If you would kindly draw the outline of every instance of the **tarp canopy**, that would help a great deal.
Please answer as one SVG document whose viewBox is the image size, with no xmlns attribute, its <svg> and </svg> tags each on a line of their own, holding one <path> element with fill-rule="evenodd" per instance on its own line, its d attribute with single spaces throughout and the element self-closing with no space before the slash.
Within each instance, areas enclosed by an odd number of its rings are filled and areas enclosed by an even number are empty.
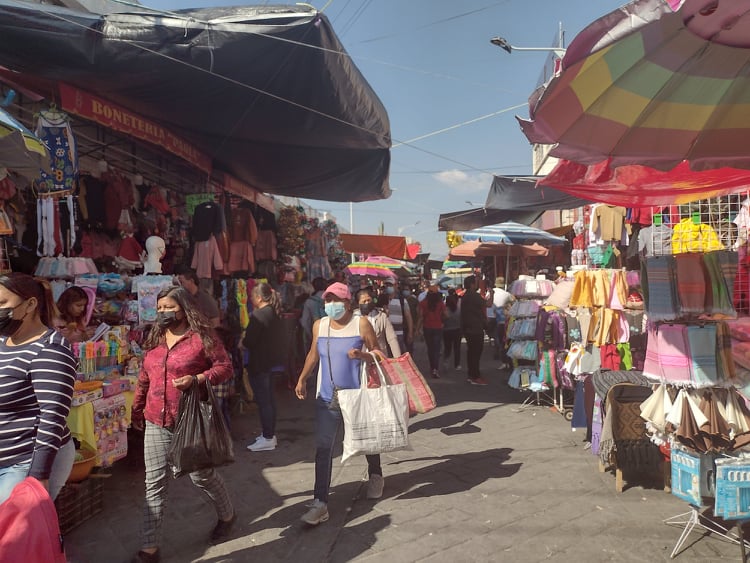
<svg viewBox="0 0 750 563">
<path fill-rule="evenodd" d="M 529 225 L 538 219 L 544 211 L 572 209 L 592 203 L 592 201 L 574 196 L 547 186 L 537 186 L 537 182 L 542 176 L 494 176 L 484 207 L 479 209 L 440 214 L 438 229 L 442 231 L 459 230 L 470 230 L 480 227 L 511 221 L 525 225 Z"/>
<path fill-rule="evenodd" d="M 348 253 L 383 256 L 400 260 L 408 259 L 407 252 L 406 237 L 378 235 L 348 234 L 341 234 L 340 236 L 344 251 Z"/>
<path fill-rule="evenodd" d="M 46 95 L 56 93 L 62 83 L 96 95 L 160 125 L 211 158 L 213 169 L 228 173 L 256 189 L 273 194 L 333 201 L 365 201 L 389 197 L 390 130 L 386 110 L 343 48 L 325 15 L 306 5 L 202 8 L 165 13 L 133 7 L 126 13 L 99 15 L 36 3 L 0 0 L 0 65 L 22 74 L 13 76 L 14 81 Z"/>
<path fill-rule="evenodd" d="M 491 256 L 547 256 L 549 253 L 549 249 L 536 243 L 529 245 L 507 245 L 500 243 L 485 243 L 477 241 L 470 241 L 461 244 L 455 247 L 450 250 L 449 258 L 456 260 L 462 258 L 475 258 Z"/>
</svg>

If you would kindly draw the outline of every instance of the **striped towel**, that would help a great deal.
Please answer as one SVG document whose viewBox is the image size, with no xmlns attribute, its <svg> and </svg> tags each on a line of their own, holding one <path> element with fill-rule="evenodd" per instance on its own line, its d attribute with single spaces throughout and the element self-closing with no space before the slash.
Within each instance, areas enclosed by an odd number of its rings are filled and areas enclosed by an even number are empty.
<svg viewBox="0 0 750 563">
<path fill-rule="evenodd" d="M 732 354 L 732 341 L 729 328 L 725 322 L 719 322 L 717 325 L 717 341 L 716 354 L 718 369 L 718 376 L 720 381 L 728 381 L 736 378 L 735 366 Z"/>
<path fill-rule="evenodd" d="M 649 323 L 646 333 L 647 335 L 647 344 L 643 369 L 643 375 L 650 378 L 660 380 L 661 378 L 661 371 L 659 367 L 659 359 L 658 346 L 657 331 L 655 326 Z"/>
<path fill-rule="evenodd" d="M 716 325 L 710 324 L 703 326 L 687 326 L 687 338 L 689 346 L 689 351 L 691 374 L 692 381 L 698 386 L 710 386 L 715 385 L 718 381 L 718 370 L 716 353 L 717 343 L 717 330 Z"/>
<path fill-rule="evenodd" d="M 681 315 L 695 315 L 704 313 L 706 298 L 706 277 L 703 259 L 701 254 L 681 254 L 674 257 L 677 282 L 676 286 Z"/>
<path fill-rule="evenodd" d="M 707 308 L 708 313 L 716 313 L 731 316 L 737 316 L 733 303 L 735 276 L 737 272 L 737 253 L 723 250 L 710 252 L 703 255 L 703 259 L 711 286 L 710 299 Z"/>
<path fill-rule="evenodd" d="M 673 256 L 654 256 L 646 258 L 646 267 L 648 274 L 648 303 L 647 310 L 651 321 L 665 321 L 677 319 L 676 296 L 674 285 L 675 261 Z"/>
<path fill-rule="evenodd" d="M 690 358 L 687 343 L 685 325 L 677 325 L 661 324 L 657 330 L 658 351 L 660 372 L 663 379 L 668 382 L 690 383 Z"/>
</svg>

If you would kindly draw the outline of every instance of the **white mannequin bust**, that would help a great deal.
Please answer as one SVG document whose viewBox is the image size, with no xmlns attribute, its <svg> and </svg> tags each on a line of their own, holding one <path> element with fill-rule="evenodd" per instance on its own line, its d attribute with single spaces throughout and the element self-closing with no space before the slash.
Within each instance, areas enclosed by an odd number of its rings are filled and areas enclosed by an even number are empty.
<svg viewBox="0 0 750 563">
<path fill-rule="evenodd" d="M 165 256 L 165 241 L 160 237 L 156 236 L 152 236 L 145 240 L 145 251 L 141 256 L 144 266 L 144 274 L 154 273 L 158 274 L 162 273 L 161 259 Z"/>
</svg>

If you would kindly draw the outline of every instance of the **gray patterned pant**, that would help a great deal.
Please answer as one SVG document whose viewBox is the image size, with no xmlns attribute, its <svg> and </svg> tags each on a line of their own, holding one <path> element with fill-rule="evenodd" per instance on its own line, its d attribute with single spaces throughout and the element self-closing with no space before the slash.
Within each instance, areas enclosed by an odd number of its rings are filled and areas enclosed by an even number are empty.
<svg viewBox="0 0 750 563">
<path fill-rule="evenodd" d="M 145 487 L 145 502 L 142 528 L 143 548 L 159 547 L 164 509 L 166 505 L 168 482 L 170 478 L 168 474 L 167 454 L 174 432 L 146 421 L 144 443 L 144 457 L 146 470 Z M 214 505 L 219 519 L 226 520 L 232 517 L 234 511 L 223 481 L 214 469 L 195 471 L 189 474 L 193 484 L 205 492 Z"/>
</svg>

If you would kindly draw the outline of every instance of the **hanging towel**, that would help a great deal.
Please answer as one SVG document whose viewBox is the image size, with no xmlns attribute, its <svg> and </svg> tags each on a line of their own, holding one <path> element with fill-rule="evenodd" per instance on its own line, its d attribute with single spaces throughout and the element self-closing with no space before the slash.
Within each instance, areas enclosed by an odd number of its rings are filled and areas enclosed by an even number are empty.
<svg viewBox="0 0 750 563">
<path fill-rule="evenodd" d="M 707 292 L 707 312 L 713 314 L 721 314 L 731 316 L 735 315 L 733 302 L 732 299 L 733 295 L 728 286 L 726 277 L 721 264 L 719 254 L 727 252 L 725 251 L 708 252 L 703 255 L 703 259 L 711 290 Z M 734 278 L 731 279 L 733 285 Z"/>
<path fill-rule="evenodd" d="M 719 381 L 729 381 L 736 378 L 735 365 L 732 355 L 732 341 L 729 329 L 725 322 L 720 322 L 716 324 L 717 334 L 716 358 L 718 369 L 718 375 Z"/>
<path fill-rule="evenodd" d="M 704 313 L 706 298 L 706 276 L 704 270 L 704 262 L 701 254 L 682 254 L 674 257 L 677 282 L 676 284 L 680 315 L 696 315 Z"/>
<path fill-rule="evenodd" d="M 687 338 L 689 346 L 689 351 L 691 378 L 694 384 L 698 386 L 708 386 L 715 385 L 718 381 L 718 372 L 716 356 L 717 342 L 717 336 L 716 325 L 709 324 L 704 326 L 687 326 Z"/>
<path fill-rule="evenodd" d="M 646 268 L 648 272 L 648 313 L 651 321 L 665 321 L 677 319 L 676 298 L 674 285 L 675 271 L 675 261 L 673 256 L 655 256 L 646 259 Z"/>
<path fill-rule="evenodd" d="M 663 379 L 668 382 L 685 383 L 690 383 L 690 358 L 688 350 L 686 335 L 686 326 L 663 324 L 657 329 L 658 352 L 660 373 Z"/>
</svg>

